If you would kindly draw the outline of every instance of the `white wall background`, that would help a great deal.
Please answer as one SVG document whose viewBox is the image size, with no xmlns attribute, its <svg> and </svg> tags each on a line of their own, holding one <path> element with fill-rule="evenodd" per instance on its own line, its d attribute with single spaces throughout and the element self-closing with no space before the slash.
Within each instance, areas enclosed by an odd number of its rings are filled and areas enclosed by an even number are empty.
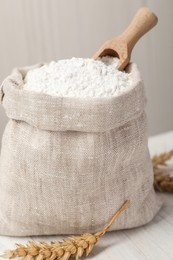
<svg viewBox="0 0 173 260">
<path fill-rule="evenodd" d="M 134 50 L 132 58 L 139 66 L 145 83 L 148 100 L 147 112 L 149 121 L 149 135 L 171 130 L 173 130 L 173 58 L 173 1 L 171 0 L 104 0 L 4 0 L 0 0 L 0 80 L 2 81 L 11 71 L 13 67 L 29 65 L 43 61 L 48 61 L 75 56 L 79 57 L 90 57 L 104 41 L 122 32 L 140 6 L 147 6 L 153 10 L 159 17 L 159 24 L 148 35 L 143 37 Z M 7 119 L 4 112 L 0 107 L 0 139 Z"/>
</svg>

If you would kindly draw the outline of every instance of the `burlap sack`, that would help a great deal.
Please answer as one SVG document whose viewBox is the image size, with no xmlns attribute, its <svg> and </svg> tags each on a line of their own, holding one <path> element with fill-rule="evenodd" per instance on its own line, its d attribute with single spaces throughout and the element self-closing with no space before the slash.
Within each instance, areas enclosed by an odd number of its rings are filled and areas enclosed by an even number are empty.
<svg viewBox="0 0 173 260">
<path fill-rule="evenodd" d="M 17 70 L 2 83 L 1 90 L 1 100 L 7 115 L 10 119 L 7 125 L 3 136 L 0 160 L 0 234 L 17 236 L 61 234 L 77 234 L 85 232 L 94 232 L 102 228 L 127 198 L 131 200 L 131 205 L 115 222 L 110 230 L 130 228 L 142 225 L 148 222 L 155 216 L 161 205 L 153 189 L 153 172 L 147 145 L 147 128 L 146 115 L 144 111 L 146 101 L 143 85 L 136 65 L 132 64 L 130 68 L 133 79 L 133 86 L 126 92 L 117 97 L 107 98 L 90 98 L 86 99 L 74 98 L 62 98 L 31 92 L 23 89 L 23 79 L 27 72 L 28 68 Z"/>
</svg>

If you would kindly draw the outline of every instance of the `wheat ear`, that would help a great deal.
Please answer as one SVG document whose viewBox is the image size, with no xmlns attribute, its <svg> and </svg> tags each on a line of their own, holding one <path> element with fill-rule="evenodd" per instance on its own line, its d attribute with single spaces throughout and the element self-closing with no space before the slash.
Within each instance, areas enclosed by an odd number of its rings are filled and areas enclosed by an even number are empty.
<svg viewBox="0 0 173 260">
<path fill-rule="evenodd" d="M 154 174 L 154 187 L 156 191 L 163 192 L 168 192 L 172 193 L 173 191 L 173 177 L 168 174 L 164 172 L 158 172 Z"/>
<path fill-rule="evenodd" d="M 159 166 L 163 165 L 166 166 L 166 162 L 172 158 L 173 156 L 173 150 L 171 150 L 171 151 L 163 153 L 159 155 L 154 156 L 152 159 L 153 168 L 154 174 L 154 187 L 156 191 L 163 192 L 173 192 L 173 177 L 169 175 L 166 169 L 159 169 Z"/>
<path fill-rule="evenodd" d="M 3 257 L 7 258 L 12 259 L 20 257 L 21 259 L 28 260 L 65 260 L 72 258 L 79 259 L 85 253 L 87 257 L 92 250 L 94 246 L 112 225 L 119 215 L 129 206 L 130 202 L 128 199 L 115 214 L 111 219 L 107 225 L 100 231 L 95 234 L 86 233 L 80 236 L 73 236 L 61 242 L 52 242 L 49 244 L 45 242 L 41 242 L 37 243 L 33 241 L 29 241 L 26 245 L 16 244 L 16 249 L 12 250 L 5 251 Z"/>
<path fill-rule="evenodd" d="M 163 153 L 162 153 L 159 155 L 155 155 L 152 159 L 153 168 L 154 167 L 158 167 L 160 165 L 166 165 L 166 161 L 167 161 L 173 157 L 173 150 L 171 150 L 171 151 Z"/>
</svg>

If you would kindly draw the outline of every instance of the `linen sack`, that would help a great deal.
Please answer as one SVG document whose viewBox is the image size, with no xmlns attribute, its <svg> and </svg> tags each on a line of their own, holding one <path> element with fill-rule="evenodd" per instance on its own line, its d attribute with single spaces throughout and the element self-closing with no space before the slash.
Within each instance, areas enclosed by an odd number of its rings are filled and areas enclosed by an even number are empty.
<svg viewBox="0 0 173 260">
<path fill-rule="evenodd" d="M 30 91 L 23 89 L 25 75 L 30 68 L 16 69 L 10 76 L 6 78 L 1 87 L 1 102 L 10 120 L 7 125 L 3 135 L 0 159 L 0 235 L 22 236 L 64 234 L 79 234 L 85 232 L 95 232 L 102 228 L 125 201 L 129 199 L 131 204 L 114 223 L 110 230 L 126 229 L 142 225 L 150 221 L 157 213 L 161 205 L 153 189 L 153 172 L 147 145 L 147 126 L 146 115 L 144 110 L 146 102 L 144 87 L 136 64 L 131 64 L 129 68 L 133 81 L 132 87 L 117 97 L 101 98 L 81 98 L 57 97 Z"/>
</svg>

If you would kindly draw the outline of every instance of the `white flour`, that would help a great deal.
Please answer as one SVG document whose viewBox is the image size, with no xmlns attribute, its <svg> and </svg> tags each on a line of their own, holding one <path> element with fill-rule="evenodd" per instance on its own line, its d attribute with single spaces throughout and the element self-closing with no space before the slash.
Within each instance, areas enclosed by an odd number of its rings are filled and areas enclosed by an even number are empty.
<svg viewBox="0 0 173 260">
<path fill-rule="evenodd" d="M 28 72 L 25 78 L 25 82 L 24 89 L 61 97 L 105 97 L 116 96 L 121 93 L 127 90 L 128 87 L 130 87 L 132 79 L 130 74 L 116 70 L 119 60 L 118 58 L 104 57 L 98 60 L 78 58 L 74 58 L 70 59 L 62 60 L 55 62 L 54 61 L 39 68 L 34 69 Z"/>
</svg>

